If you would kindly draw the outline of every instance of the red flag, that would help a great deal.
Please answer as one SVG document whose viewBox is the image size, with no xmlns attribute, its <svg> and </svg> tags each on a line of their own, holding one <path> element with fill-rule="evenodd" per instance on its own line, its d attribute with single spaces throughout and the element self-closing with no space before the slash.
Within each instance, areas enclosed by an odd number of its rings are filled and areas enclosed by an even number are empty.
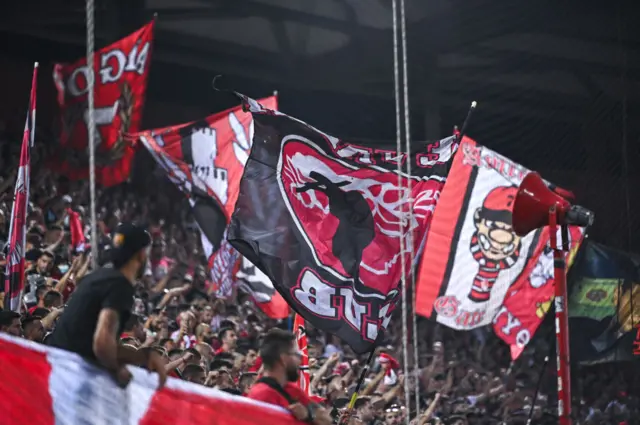
<svg viewBox="0 0 640 425">
<path fill-rule="evenodd" d="M 33 145 L 35 132 L 36 100 L 37 74 L 38 64 L 34 63 L 34 67 L 30 97 L 21 150 L 19 168 L 17 175 L 14 193 L 14 203 L 12 209 L 9 237 L 9 246 L 5 274 L 5 309 L 20 312 L 22 293 L 24 289 L 25 267 L 25 246 L 27 205 L 29 197 L 30 171 L 30 149 Z"/>
<path fill-rule="evenodd" d="M 94 64 L 95 85 L 96 157 L 96 178 L 98 183 L 106 187 L 125 182 L 129 177 L 134 150 L 133 144 L 125 135 L 139 130 L 143 107 L 150 59 L 154 20 L 134 33 L 96 52 Z M 88 116 L 87 107 L 88 69 L 85 58 L 71 64 L 56 64 L 54 68 L 54 81 L 57 87 L 62 126 L 60 136 L 61 149 L 58 157 L 52 164 L 52 168 L 74 180 L 88 178 Z"/>
<path fill-rule="evenodd" d="M 299 379 L 299 385 L 304 392 L 309 396 L 310 386 L 309 361 L 308 352 L 308 346 L 304 319 L 296 313 L 294 321 L 294 330 L 298 347 L 298 349 L 302 355 L 301 360 Z"/>
<path fill-rule="evenodd" d="M 85 238 L 83 230 L 82 222 L 78 213 L 69 208 L 67 211 L 69 218 L 69 226 L 71 234 L 71 239 L 72 249 L 74 253 L 80 253 L 84 252 L 85 246 Z"/>
<path fill-rule="evenodd" d="M 194 122 L 141 132 L 136 136 L 167 174 L 168 178 L 182 191 L 189 200 L 192 213 L 200 229 L 202 245 L 208 260 L 212 281 L 209 290 L 219 297 L 224 298 L 230 296 L 235 283 L 234 274 L 238 269 L 240 260 L 238 252 L 227 242 L 226 229 L 238 197 L 240 183 L 253 141 L 253 122 L 251 113 L 245 112 L 238 106 Z M 273 96 L 261 100 L 266 107 L 277 108 L 277 98 Z M 281 303 L 277 306 L 287 305 L 280 296 Z M 272 293 L 277 294 L 273 288 Z"/>
</svg>

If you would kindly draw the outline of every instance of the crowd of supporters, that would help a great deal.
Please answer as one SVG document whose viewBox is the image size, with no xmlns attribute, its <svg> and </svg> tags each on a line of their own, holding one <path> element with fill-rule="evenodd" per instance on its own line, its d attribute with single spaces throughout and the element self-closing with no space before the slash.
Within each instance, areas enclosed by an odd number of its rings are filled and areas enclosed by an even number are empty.
<svg viewBox="0 0 640 425">
<path fill-rule="evenodd" d="M 151 175 L 153 191 L 127 184 L 106 190 L 98 190 L 97 235 L 91 234 L 89 215 L 89 189 L 86 181 L 72 182 L 48 172 L 43 145 L 37 143 L 32 160 L 32 180 L 28 215 L 26 295 L 26 310 L 21 314 L 4 311 L 0 313 L 0 331 L 44 344 L 78 285 L 90 271 L 91 254 L 101 258 L 109 249 L 111 232 L 120 221 L 135 222 L 147 228 L 152 238 L 148 267 L 135 286 L 134 310 L 119 341 L 130 350 L 153 350 L 166 358 L 168 374 L 176 378 L 235 394 L 270 400 L 253 387 L 258 378 L 282 366 L 279 372 L 297 368 L 293 337 L 288 332 L 291 320 L 275 321 L 263 315 L 248 295 L 238 292 L 228 299 L 216 299 L 207 288 L 206 262 L 200 247 L 198 229 L 178 193 L 158 176 Z M 401 318 L 396 316 L 374 360 L 359 395 L 350 424 L 391 425 L 402 424 L 408 414 L 414 424 L 525 424 L 531 414 L 534 424 L 556 423 L 555 366 L 552 333 L 544 327 L 521 357 L 511 364 L 507 348 L 486 329 L 466 333 L 454 332 L 421 319 L 417 338 L 419 357 L 418 375 L 411 360 L 413 349 L 409 344 L 409 375 L 404 374 Z M 350 399 L 367 357 L 357 356 L 341 340 L 308 327 L 310 396 L 304 400 L 324 407 L 312 420 L 317 425 L 338 417 Z M 580 424 L 609 424 L 636 423 L 640 414 L 634 373 L 625 373 L 622 364 L 611 364 L 574 369 L 574 414 Z M 0 182 L 0 242 L 6 246 L 10 220 L 20 135 L 8 133 L 2 124 Z M 70 246 L 69 211 L 81 214 L 87 245 L 82 253 Z M 309 419 L 309 412 L 286 399 L 282 404 L 301 420 Z M 99 253 L 93 253 L 88 249 L 90 238 L 98 239 Z M 409 381 L 411 403 L 405 404 L 404 381 Z M 415 389 L 419 389 L 420 415 L 416 418 Z M 279 358 L 292 357 L 280 365 Z"/>
</svg>

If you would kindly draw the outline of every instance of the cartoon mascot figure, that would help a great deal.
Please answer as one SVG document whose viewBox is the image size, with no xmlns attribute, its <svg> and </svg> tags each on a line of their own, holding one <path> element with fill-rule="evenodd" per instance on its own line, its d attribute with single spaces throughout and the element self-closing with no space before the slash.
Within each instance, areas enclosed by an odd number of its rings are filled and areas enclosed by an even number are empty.
<svg viewBox="0 0 640 425">
<path fill-rule="evenodd" d="M 471 290 L 468 296 L 471 301 L 479 303 L 488 301 L 491 295 L 491 291 L 501 271 L 511 268 L 518 259 L 521 246 L 521 238 L 514 233 L 512 227 L 512 210 L 518 189 L 513 186 L 502 186 L 491 190 L 485 199 L 482 206 L 474 212 L 474 222 L 476 230 L 471 240 L 470 250 L 474 258 L 479 264 L 478 272 L 474 278 Z"/>
</svg>

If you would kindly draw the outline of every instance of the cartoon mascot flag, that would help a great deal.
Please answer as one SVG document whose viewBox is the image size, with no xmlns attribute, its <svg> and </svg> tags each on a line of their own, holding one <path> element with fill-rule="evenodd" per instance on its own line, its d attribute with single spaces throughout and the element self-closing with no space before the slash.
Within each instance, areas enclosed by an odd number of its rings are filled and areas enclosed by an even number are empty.
<svg viewBox="0 0 640 425">
<path fill-rule="evenodd" d="M 475 210 L 474 217 L 475 232 L 471 239 L 470 249 L 474 259 L 479 265 L 478 271 L 474 278 L 468 298 L 475 303 L 488 301 L 491 295 L 491 291 L 501 271 L 507 270 L 515 265 L 520 255 L 521 238 L 512 231 L 511 212 L 517 191 L 515 186 L 500 186 L 490 191 L 483 202 L 482 206 Z"/>
<path fill-rule="evenodd" d="M 549 246 L 549 233 L 547 228 L 537 230 L 523 237 L 516 235 L 512 227 L 512 210 L 519 185 L 529 171 L 522 166 L 466 138 L 461 145 L 440 198 L 427 238 L 419 269 L 416 296 L 416 310 L 418 314 L 428 317 L 456 330 L 468 330 L 491 324 L 496 334 L 511 346 L 512 357 L 516 358 L 530 340 L 543 318 L 553 298 L 553 260 Z M 583 230 L 579 228 L 570 228 L 570 237 L 574 254 L 581 241 Z"/>
</svg>

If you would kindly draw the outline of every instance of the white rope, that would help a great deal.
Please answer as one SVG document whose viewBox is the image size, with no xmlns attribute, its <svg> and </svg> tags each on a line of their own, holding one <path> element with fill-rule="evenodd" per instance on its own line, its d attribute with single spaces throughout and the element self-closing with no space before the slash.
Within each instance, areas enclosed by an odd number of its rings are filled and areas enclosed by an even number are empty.
<svg viewBox="0 0 640 425">
<path fill-rule="evenodd" d="M 418 337 L 417 328 L 417 317 L 415 313 L 416 297 L 416 280 L 414 272 L 415 268 L 415 258 L 413 232 L 411 232 L 409 241 L 410 263 L 411 291 L 412 295 L 411 305 L 412 317 L 412 334 L 413 360 L 415 380 L 415 401 L 416 417 L 420 414 L 419 375 Z M 407 153 L 411 152 L 411 141 L 410 110 L 408 88 L 408 63 L 407 40 L 406 18 L 405 9 L 405 0 L 400 0 L 401 26 L 403 61 L 404 116 L 405 134 L 405 150 Z M 414 218 L 413 203 L 412 180 L 408 178 L 408 187 L 410 196 L 409 209 L 409 219 L 410 227 Z M 407 160 L 407 175 L 412 176 L 412 161 Z"/>
<path fill-rule="evenodd" d="M 407 413 L 405 416 L 406 424 L 409 425 L 411 420 L 409 412 L 410 398 L 408 372 L 409 372 L 408 363 L 408 338 L 407 321 L 408 317 L 407 294 L 407 289 L 405 251 L 406 253 L 403 224 L 404 220 L 400 220 L 399 224 L 400 242 L 401 274 L 402 319 L 402 336 L 404 379 L 405 406 Z M 397 0 L 392 0 L 393 24 L 393 41 L 394 63 L 394 85 L 396 117 L 396 149 L 399 156 L 402 152 L 402 132 L 400 96 L 399 48 L 398 31 L 398 9 Z M 397 164 L 398 184 L 398 188 L 402 189 L 403 185 L 402 178 L 403 172 L 402 161 L 398 159 Z M 404 203 L 402 203 L 400 208 L 404 209 Z M 404 81 L 406 91 L 406 80 L 405 83 Z M 407 120 L 405 116 L 405 124 Z"/>
<path fill-rule="evenodd" d="M 98 251 L 98 238 L 96 216 L 96 197 L 95 166 L 95 146 L 96 132 L 94 110 L 94 89 L 95 85 L 94 64 L 94 29 L 95 31 L 94 17 L 95 9 L 94 0 L 86 0 L 86 25 L 87 29 L 86 38 L 87 38 L 86 55 L 88 83 L 88 96 L 87 105 L 88 119 L 87 123 L 88 129 L 89 164 L 90 204 L 91 234 L 91 265 L 93 270 L 97 267 Z"/>
</svg>

